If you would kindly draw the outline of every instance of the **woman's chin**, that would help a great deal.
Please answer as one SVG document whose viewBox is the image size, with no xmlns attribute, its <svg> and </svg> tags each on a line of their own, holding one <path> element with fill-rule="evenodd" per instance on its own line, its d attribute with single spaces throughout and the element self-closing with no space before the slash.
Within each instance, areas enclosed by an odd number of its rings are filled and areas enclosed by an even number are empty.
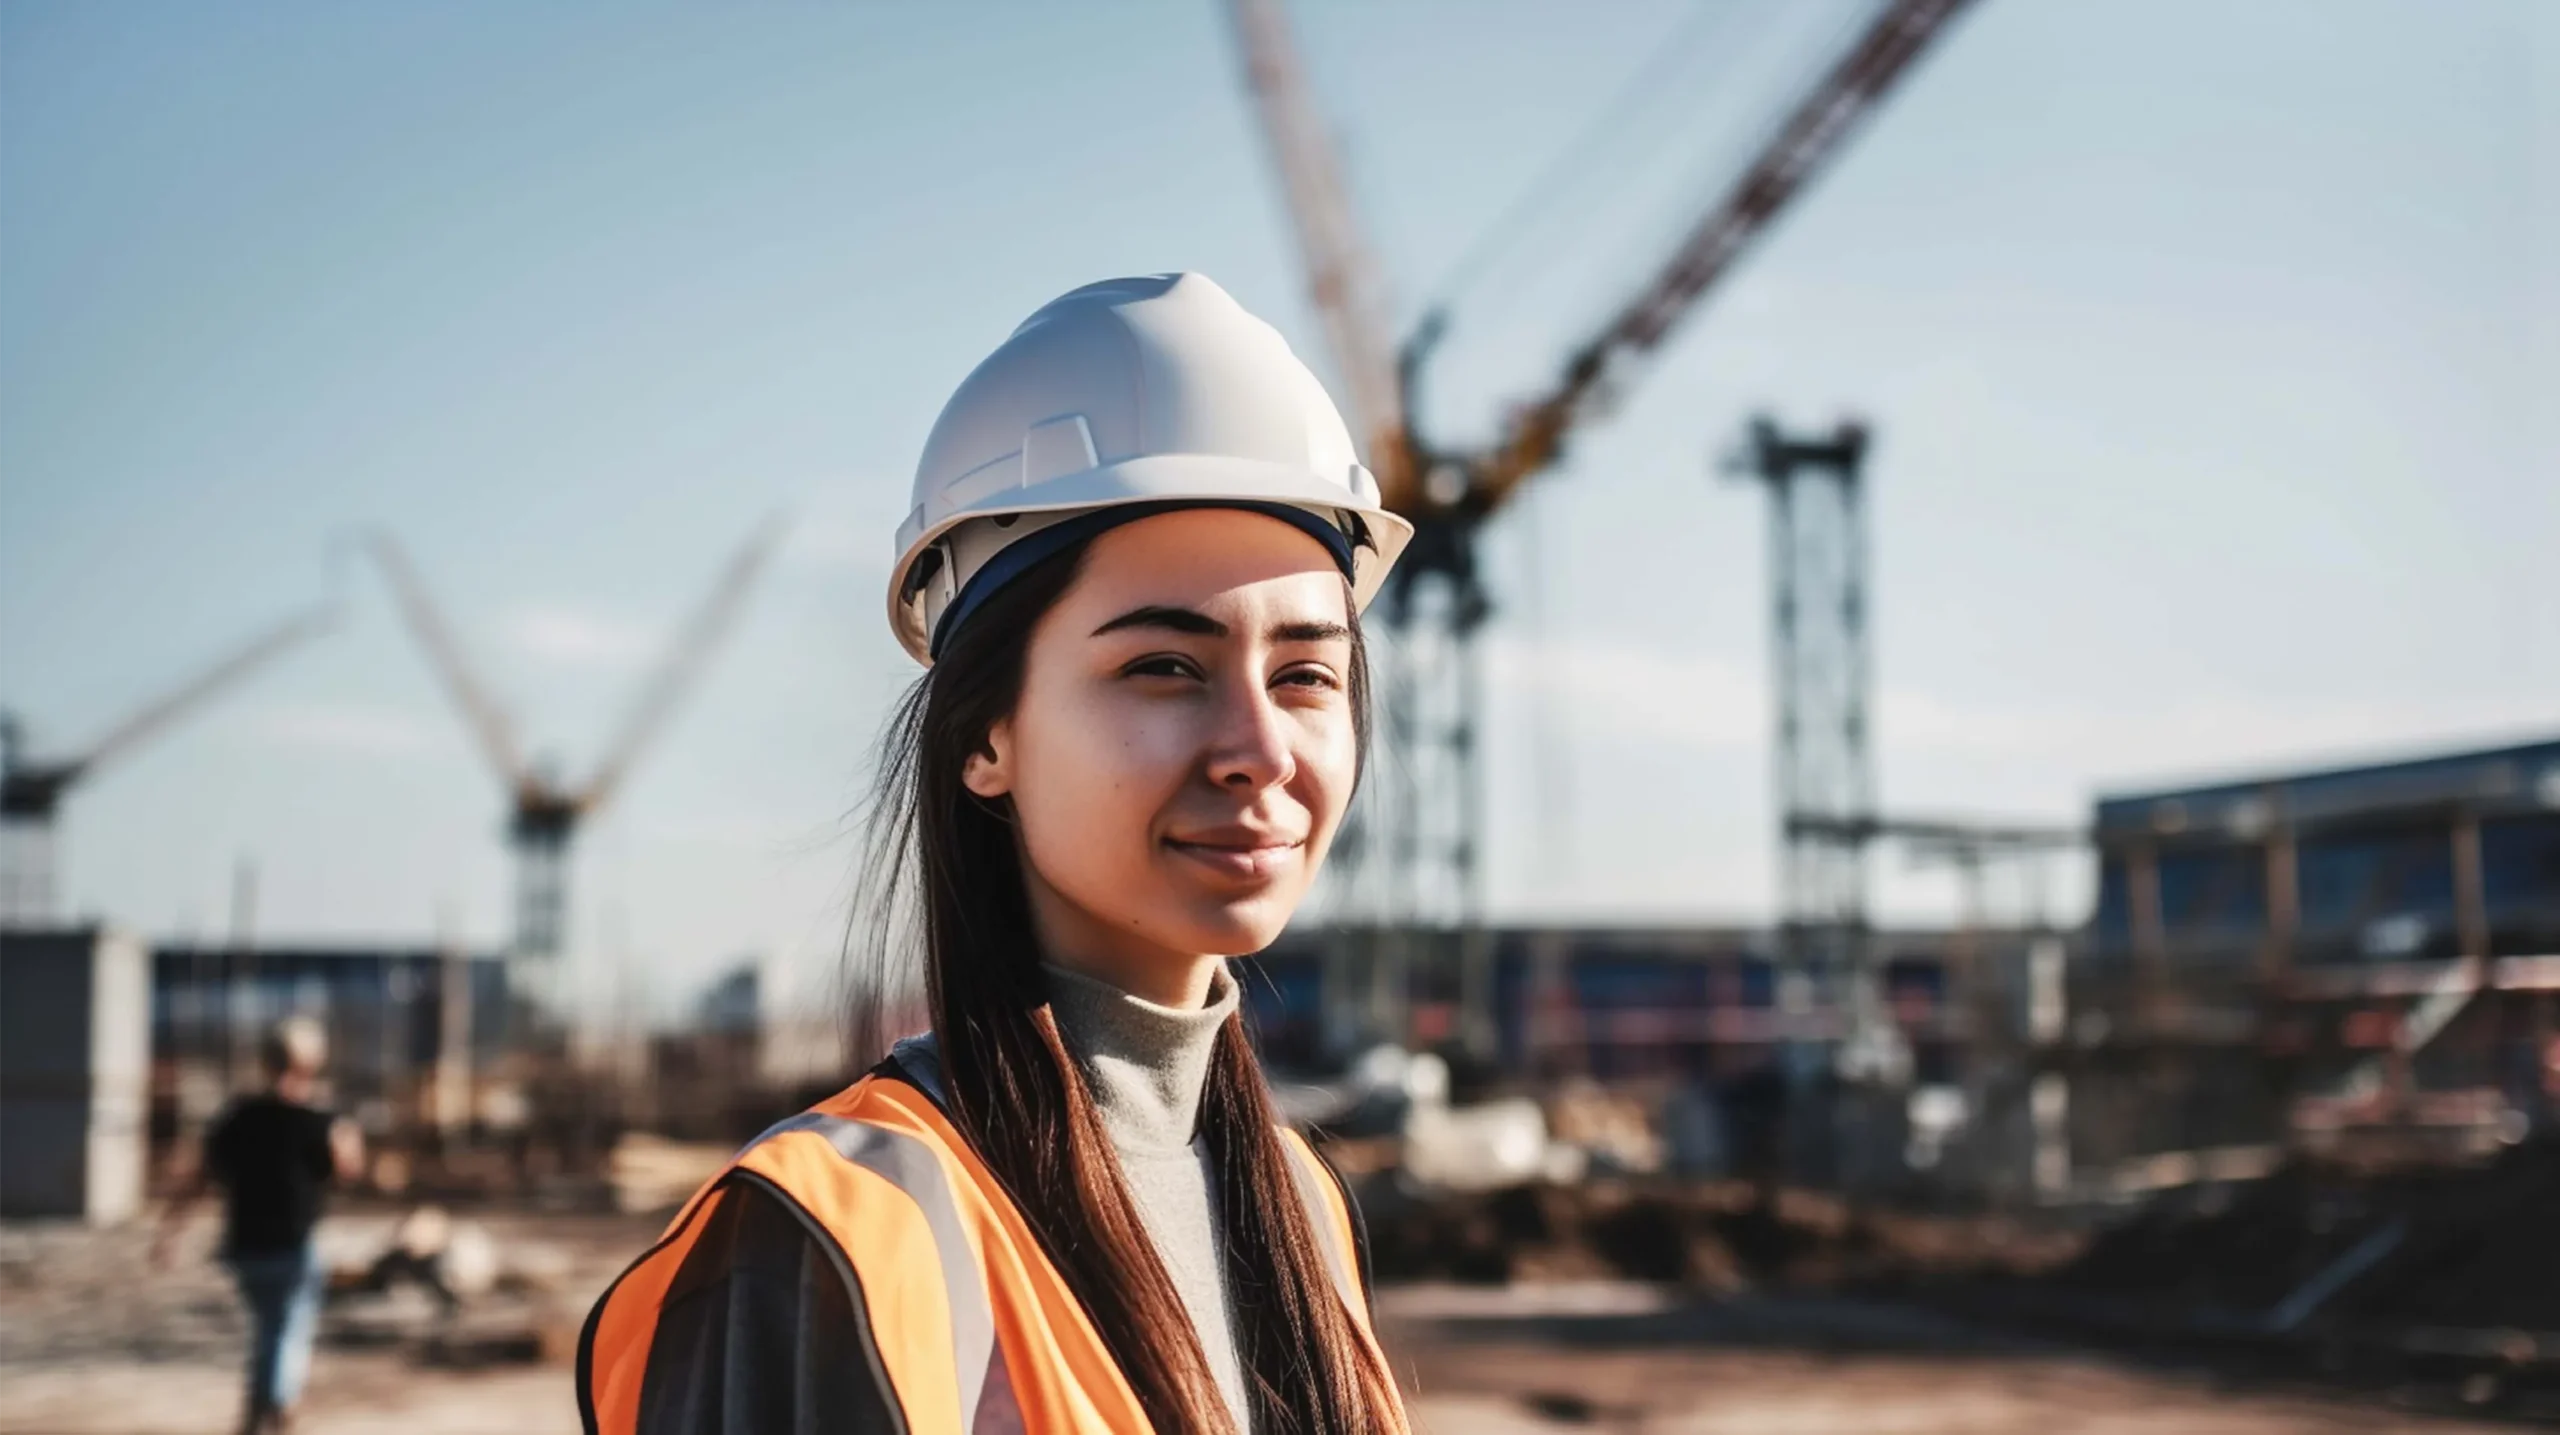
<svg viewBox="0 0 2560 1435">
<path fill-rule="evenodd" d="M 1177 949 L 1225 955 L 1242 955 L 1260 951 L 1280 934 L 1303 901 L 1308 886 L 1295 869 L 1243 881 L 1226 874 L 1204 873 L 1183 862 L 1156 874 L 1155 897 L 1143 906 L 1176 919 L 1170 925 L 1180 931 Z"/>
<path fill-rule="evenodd" d="M 1251 955 L 1268 947 L 1288 925 L 1297 903 L 1274 894 L 1246 899 L 1233 899 L 1197 904 L 1184 925 L 1189 939 L 1183 944 L 1191 950 L 1227 956 Z"/>
</svg>

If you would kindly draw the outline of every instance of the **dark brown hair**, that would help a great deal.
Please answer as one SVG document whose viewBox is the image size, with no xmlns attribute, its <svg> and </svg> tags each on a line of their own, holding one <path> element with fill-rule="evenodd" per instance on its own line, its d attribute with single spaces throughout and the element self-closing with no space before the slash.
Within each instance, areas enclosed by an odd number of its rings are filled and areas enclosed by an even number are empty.
<svg viewBox="0 0 2560 1435">
<path fill-rule="evenodd" d="M 954 1120 L 1009 1195 L 1094 1324 L 1157 1431 L 1234 1431 L 1191 1320 L 1144 1229 L 1094 1102 L 1050 1011 L 1009 805 L 981 800 L 962 784 L 963 765 L 1019 700 L 1030 633 L 1080 572 L 1089 540 L 1028 569 L 976 610 L 900 704 L 883 739 L 864 882 L 877 900 L 875 943 L 921 928 L 925 1003 L 937 1037 Z M 1272 1435 L 1362 1435 L 1396 1426 L 1393 1392 L 1342 1303 L 1290 1169 L 1260 1068 L 1238 1013 L 1221 1029 L 1203 1097 L 1201 1129 L 1216 1172 L 1227 1290 L 1257 1430 Z M 1350 693 L 1360 752 L 1369 742 L 1367 662 L 1355 615 Z"/>
</svg>

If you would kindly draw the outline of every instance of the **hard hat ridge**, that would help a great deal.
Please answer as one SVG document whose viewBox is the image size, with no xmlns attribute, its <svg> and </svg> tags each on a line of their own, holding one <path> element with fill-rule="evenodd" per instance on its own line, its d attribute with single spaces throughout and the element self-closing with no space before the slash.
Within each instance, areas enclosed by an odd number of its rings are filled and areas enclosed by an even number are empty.
<svg viewBox="0 0 2560 1435">
<path fill-rule="evenodd" d="M 1235 506 L 1306 515 L 1309 533 L 1344 535 L 1355 601 L 1365 606 L 1412 533 L 1407 521 L 1385 510 L 1338 411 L 1277 330 L 1252 315 L 1204 275 L 1186 273 L 1105 280 L 1073 289 L 1032 314 L 960 384 L 935 424 L 921 457 L 889 594 L 892 627 L 910 653 L 928 664 L 949 624 L 989 592 L 960 604 L 982 571 L 999 583 L 1026 565 L 1025 554 L 991 571 L 999 554 L 1079 515 L 1124 507 Z M 1055 534 L 1038 546 L 1055 550 L 1073 541 Z"/>
<path fill-rule="evenodd" d="M 1081 285 L 1053 299 L 1024 319 L 1013 332 L 1016 337 L 1038 326 L 1056 321 L 1086 304 L 1110 308 L 1160 298 L 1186 279 L 1217 288 L 1206 276 L 1189 273 L 1170 273 L 1105 279 Z"/>
</svg>

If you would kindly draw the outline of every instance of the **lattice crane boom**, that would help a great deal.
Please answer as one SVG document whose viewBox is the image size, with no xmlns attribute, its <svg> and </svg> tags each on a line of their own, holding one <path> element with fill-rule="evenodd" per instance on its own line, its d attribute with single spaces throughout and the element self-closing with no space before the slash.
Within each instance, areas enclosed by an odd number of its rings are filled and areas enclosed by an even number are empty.
<svg viewBox="0 0 2560 1435">
<path fill-rule="evenodd" d="M 404 617 L 502 783 L 521 799 L 545 786 L 525 760 L 508 717 L 474 669 L 402 547 L 387 533 L 372 534 L 369 546 L 391 586 Z"/>
<path fill-rule="evenodd" d="M 109 760 L 172 724 L 291 649 L 327 630 L 337 618 L 334 607 L 321 607 L 284 621 L 124 718 L 77 755 L 45 762 L 31 757 L 22 750 L 22 734 L 14 716 L 0 716 L 0 810 L 14 818 L 49 821 L 63 794 Z"/>
<path fill-rule="evenodd" d="M 78 761 L 84 769 L 91 769 L 164 728 L 287 651 L 326 630 L 335 621 L 335 609 L 320 608 L 286 620 L 178 688 L 129 716 L 96 741 Z"/>
</svg>

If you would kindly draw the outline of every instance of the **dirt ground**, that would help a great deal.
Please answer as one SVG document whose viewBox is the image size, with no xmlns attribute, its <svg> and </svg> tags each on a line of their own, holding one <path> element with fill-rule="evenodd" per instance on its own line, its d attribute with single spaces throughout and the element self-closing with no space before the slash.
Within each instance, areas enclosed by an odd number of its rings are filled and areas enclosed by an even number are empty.
<svg viewBox="0 0 2560 1435">
<path fill-rule="evenodd" d="M 2236 1387 L 2203 1372 L 2119 1365 L 2086 1353 L 1987 1334 L 1932 1315 L 1824 1297 L 1767 1297 L 1696 1305 L 1635 1284 L 1594 1283 L 1503 1289 L 1415 1285 L 1381 1295 L 1381 1327 L 1422 1429 L 1437 1432 L 1643 1432 L 1647 1435 L 1940 1435 L 2169 1435 L 2499 1429 L 2395 1409 L 2388 1394 L 2350 1399 L 2299 1390 Z M 52 1226 L 0 1227 L 0 1432 L 51 1435 L 212 1435 L 229 1429 L 236 1408 L 241 1322 L 202 1229 L 174 1272 L 152 1272 L 143 1235 Z M 326 1322 L 302 1426 L 307 1435 L 548 1435 L 577 1429 L 567 1356 L 578 1313 L 650 1232 L 647 1223 L 605 1217 L 480 1217 L 511 1274 L 455 1324 L 433 1320 L 415 1291 L 341 1301 Z M 348 1215 L 327 1224 L 323 1248 L 353 1262 L 388 1238 L 388 1216 Z"/>
<path fill-rule="evenodd" d="M 1585 1430 L 1650 1435 L 2194 1435 L 2310 1435 L 2314 1432 L 2484 1431 L 2501 1427 L 2397 1409 L 2390 1394 L 2349 1399 L 2330 1393 L 2237 1386 L 2207 1371 L 2135 1367 L 2082 1350 L 1979 1330 L 1928 1312 L 1826 1296 L 1759 1296 L 1699 1303 L 1623 1282 L 1499 1289 L 1409 1286 L 1384 1293 L 1379 1314 L 1391 1358 L 1427 1430 L 1499 1435 Z"/>
<path fill-rule="evenodd" d="M 239 1406 L 245 1325 L 224 1271 L 210 1258 L 216 1223 L 209 1214 L 191 1228 L 171 1269 L 153 1269 L 144 1230 L 91 1231 L 55 1223 L 0 1226 L 0 1432 L 98 1435 L 211 1435 L 232 1429 Z M 499 1254 L 494 1281 L 449 1321 L 417 1286 L 332 1301 L 306 1399 L 304 1429 L 319 1435 L 462 1435 L 466 1432 L 573 1432 L 579 1427 L 568 1378 L 577 1322 L 598 1291 L 655 1232 L 652 1224 L 613 1216 L 464 1216 Z M 318 1235 L 323 1259 L 335 1267 L 360 1267 L 389 1243 L 395 1219 L 388 1212 L 330 1217 Z"/>
</svg>

